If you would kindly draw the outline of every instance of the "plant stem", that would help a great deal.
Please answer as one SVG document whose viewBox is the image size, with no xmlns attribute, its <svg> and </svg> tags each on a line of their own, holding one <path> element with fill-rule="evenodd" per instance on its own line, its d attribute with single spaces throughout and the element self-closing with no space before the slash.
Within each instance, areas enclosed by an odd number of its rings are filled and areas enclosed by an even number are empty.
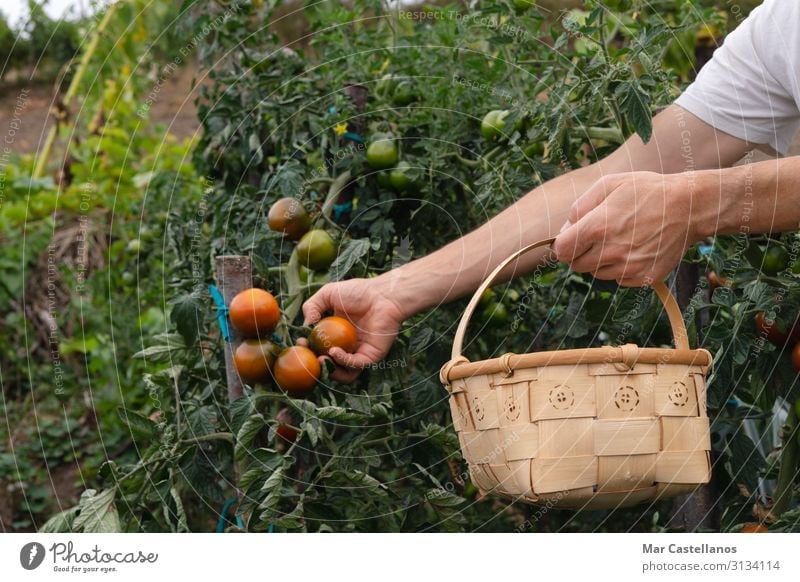
<svg viewBox="0 0 800 582">
<path fill-rule="evenodd" d="M 234 442 L 234 434 L 227 432 L 217 432 L 199 436 L 179 441 L 179 444 L 184 445 L 190 445 L 203 442 L 218 441 L 226 441 L 232 443 Z"/>
<path fill-rule="evenodd" d="M 594 139 L 599 139 L 614 143 L 623 143 L 625 139 L 621 131 L 617 128 L 593 127 L 587 127 L 585 130 L 587 137 Z"/>
<path fill-rule="evenodd" d="M 327 196 L 322 206 L 321 213 L 323 217 L 328 217 L 336 203 L 336 201 L 342 189 L 346 186 L 350 179 L 351 175 L 349 169 L 340 175 L 332 182 Z"/>
</svg>

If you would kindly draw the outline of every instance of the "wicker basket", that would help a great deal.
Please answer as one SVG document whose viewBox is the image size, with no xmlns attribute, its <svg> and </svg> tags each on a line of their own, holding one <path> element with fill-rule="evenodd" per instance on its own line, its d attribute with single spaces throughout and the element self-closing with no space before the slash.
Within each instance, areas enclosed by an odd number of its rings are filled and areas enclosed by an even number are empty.
<svg viewBox="0 0 800 582">
<path fill-rule="evenodd" d="M 480 490 L 537 504 L 586 509 L 627 506 L 689 492 L 710 479 L 710 441 L 705 379 L 713 357 L 707 350 L 689 350 L 685 326 L 675 299 L 661 281 L 653 285 L 666 310 L 672 328 L 676 349 L 641 348 L 632 343 L 621 346 L 506 355 L 493 359 L 470 363 L 461 353 L 466 329 L 482 293 L 490 286 L 499 272 L 522 254 L 553 242 L 549 238 L 521 249 L 500 264 L 474 294 L 463 315 L 455 335 L 451 360 L 441 368 L 441 381 L 449 392 L 453 423 L 473 481 Z"/>
</svg>

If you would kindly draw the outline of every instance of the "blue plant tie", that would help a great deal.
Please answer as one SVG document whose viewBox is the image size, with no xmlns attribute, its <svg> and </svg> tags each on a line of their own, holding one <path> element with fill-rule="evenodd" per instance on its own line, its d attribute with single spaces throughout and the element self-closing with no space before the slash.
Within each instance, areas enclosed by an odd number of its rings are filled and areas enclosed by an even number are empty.
<svg viewBox="0 0 800 582">
<path fill-rule="evenodd" d="M 698 246 L 698 250 L 699 252 L 702 256 L 706 256 L 710 255 L 714 248 L 714 246 L 712 245 L 707 245 L 703 244 Z"/>
<path fill-rule="evenodd" d="M 330 114 L 334 114 L 338 111 L 337 110 L 335 106 L 330 106 L 328 111 Z"/>
<path fill-rule="evenodd" d="M 224 341 L 230 343 L 231 339 L 230 331 L 228 323 L 228 315 L 229 311 L 225 303 L 223 296 L 215 285 L 211 284 L 208 287 L 211 295 L 217 307 L 217 313 L 218 321 Z"/>
<path fill-rule="evenodd" d="M 216 533 L 224 533 L 225 527 L 225 523 L 227 519 L 227 514 L 233 504 L 237 501 L 235 497 L 226 501 L 223 507 L 219 518 L 217 524 L 216 529 Z M 244 528 L 244 523 L 242 519 L 238 514 L 235 517 L 237 527 L 243 530 Z"/>
<path fill-rule="evenodd" d="M 347 132 L 342 135 L 343 138 L 349 139 L 358 143 L 365 143 L 365 141 L 362 137 L 357 134 L 351 132 Z"/>
<path fill-rule="evenodd" d="M 344 203 L 335 205 L 333 209 L 334 215 L 334 221 L 339 222 L 341 218 L 345 215 L 353 211 L 353 205 L 352 200 Z"/>
</svg>

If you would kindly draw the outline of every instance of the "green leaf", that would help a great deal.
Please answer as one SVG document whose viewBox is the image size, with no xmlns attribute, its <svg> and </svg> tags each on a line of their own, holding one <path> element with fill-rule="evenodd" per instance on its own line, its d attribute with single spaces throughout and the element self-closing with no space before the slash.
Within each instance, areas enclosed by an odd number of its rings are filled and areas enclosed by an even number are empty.
<svg viewBox="0 0 800 582">
<path fill-rule="evenodd" d="M 237 461 L 243 461 L 250 452 L 248 448 L 253 441 L 257 433 L 266 425 L 266 421 L 263 415 L 259 414 L 255 414 L 246 420 L 237 434 L 234 454 Z"/>
<path fill-rule="evenodd" d="M 648 94 L 642 90 L 639 84 L 634 81 L 624 81 L 618 85 L 615 91 L 615 96 L 618 102 L 621 111 L 631 126 L 639 135 L 646 144 L 652 135 L 652 123 L 650 107 L 650 98 Z"/>
<path fill-rule="evenodd" d="M 443 508 L 449 508 L 456 507 L 467 501 L 464 498 L 457 496 L 450 492 L 444 489 L 429 489 L 424 498 L 432 505 Z"/>
<path fill-rule="evenodd" d="M 98 493 L 94 489 L 86 490 L 81 496 L 79 504 L 79 514 L 75 519 L 73 525 L 74 530 L 86 533 L 116 533 L 121 531 L 121 527 L 118 513 L 114 504 L 116 489 L 112 488 Z"/>
<path fill-rule="evenodd" d="M 329 273 L 330 281 L 334 282 L 342 280 L 362 257 L 366 255 L 370 248 L 370 240 L 365 238 L 348 241 L 340 251 L 336 259 L 329 269 Z"/>
<path fill-rule="evenodd" d="M 142 436 L 151 438 L 157 433 L 157 427 L 154 422 L 139 412 L 119 406 L 117 410 L 118 415 L 124 424 L 129 427 L 132 431 Z"/>
<path fill-rule="evenodd" d="M 170 316 L 171 322 L 176 325 L 177 330 L 181 334 L 186 346 L 193 346 L 198 336 L 200 327 L 202 320 L 201 310 L 203 306 L 203 302 L 198 293 L 193 292 L 175 298 L 171 301 L 172 305 Z"/>
<path fill-rule="evenodd" d="M 751 493 L 755 493 L 757 489 L 760 470 L 765 467 L 765 460 L 755 444 L 744 432 L 739 426 L 732 434 L 728 444 L 730 466 L 731 474 L 735 481 L 744 484 Z"/>
<path fill-rule="evenodd" d="M 166 362 L 170 360 L 174 352 L 182 349 L 184 349 L 169 345 L 160 345 L 156 346 L 151 346 L 134 354 L 132 357 L 135 359 L 145 359 L 157 362 Z"/>
<path fill-rule="evenodd" d="M 336 471 L 331 474 L 327 481 L 328 486 L 334 486 L 346 488 L 350 490 L 351 494 L 360 497 L 369 495 L 384 496 L 388 495 L 388 487 L 377 479 L 362 471 L 358 470 L 351 470 L 349 471 Z"/>
<path fill-rule="evenodd" d="M 79 507 L 74 507 L 56 514 L 48 519 L 38 530 L 39 533 L 68 533 L 73 532 L 74 522 L 79 510 Z"/>
<path fill-rule="evenodd" d="M 244 423 L 255 411 L 255 404 L 253 398 L 246 394 L 238 398 L 230 405 L 231 426 L 230 427 L 231 432 L 238 433 Z"/>
</svg>

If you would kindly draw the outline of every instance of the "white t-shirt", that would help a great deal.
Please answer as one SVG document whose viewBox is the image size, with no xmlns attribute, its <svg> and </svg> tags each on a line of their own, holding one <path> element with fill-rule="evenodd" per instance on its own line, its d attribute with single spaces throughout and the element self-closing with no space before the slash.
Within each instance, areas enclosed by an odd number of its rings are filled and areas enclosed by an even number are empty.
<svg viewBox="0 0 800 582">
<path fill-rule="evenodd" d="M 675 102 L 682 107 L 717 129 L 753 144 L 766 144 L 782 154 L 786 153 L 800 125 L 800 0 L 766 0 L 763 4 L 755 8 L 743 22 L 725 38 L 723 45 L 715 51 L 713 57 L 701 70 L 696 79 Z"/>
</svg>

